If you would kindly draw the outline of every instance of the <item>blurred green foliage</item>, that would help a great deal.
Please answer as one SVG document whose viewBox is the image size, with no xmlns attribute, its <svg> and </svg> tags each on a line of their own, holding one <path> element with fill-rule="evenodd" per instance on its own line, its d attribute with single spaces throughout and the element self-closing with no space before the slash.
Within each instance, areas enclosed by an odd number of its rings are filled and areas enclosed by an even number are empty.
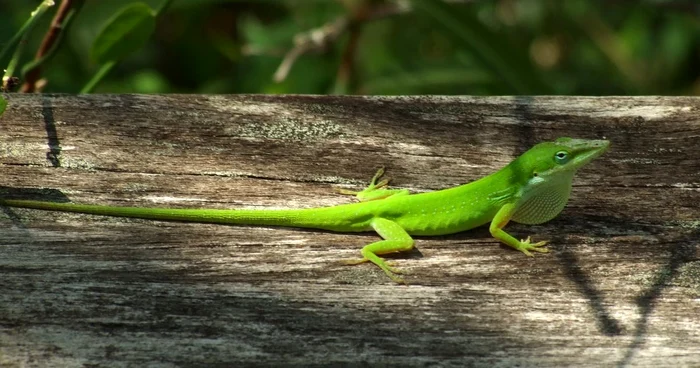
<svg viewBox="0 0 700 368">
<path fill-rule="evenodd" d="M 117 51 L 92 46 L 104 28 L 127 4 L 144 3 L 157 12 L 164 0 L 85 0 L 52 58 L 42 67 L 41 76 L 48 82 L 43 92 L 79 92 L 114 53 L 127 52 L 95 87 L 95 92 L 128 93 L 280 93 L 415 94 L 564 94 L 592 95 L 617 94 L 700 95 L 700 0 L 599 1 L 589 0 L 500 0 L 494 1 L 390 0 L 176 0 L 156 18 L 155 30 L 143 22 L 129 42 L 120 43 Z M 37 0 L 1 0 L 0 5 L 0 46 L 9 41 L 41 1 Z M 57 1 L 31 31 L 20 59 L 20 67 L 32 61 L 61 0 Z M 324 45 L 313 44 L 313 39 L 325 40 Z M 6 69 L 9 60 L 0 60 Z M 289 58 L 296 50 L 299 58 Z M 280 66 L 289 66 L 287 74 Z M 112 29 L 111 37 L 120 34 Z"/>
</svg>

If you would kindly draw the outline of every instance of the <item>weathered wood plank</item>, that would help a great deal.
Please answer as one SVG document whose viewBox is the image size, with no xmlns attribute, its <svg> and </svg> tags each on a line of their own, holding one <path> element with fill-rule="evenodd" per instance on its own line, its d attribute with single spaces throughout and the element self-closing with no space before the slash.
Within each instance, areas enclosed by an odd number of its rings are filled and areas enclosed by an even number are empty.
<svg viewBox="0 0 700 368">
<path fill-rule="evenodd" d="M 379 166 L 386 166 L 394 185 L 417 191 L 438 189 L 467 182 L 492 172 L 535 143 L 560 136 L 605 137 L 613 142 L 611 150 L 579 173 L 569 205 L 555 221 L 539 226 L 508 225 L 513 234 L 551 240 L 551 254 L 530 259 L 498 245 L 485 228 L 445 237 L 419 239 L 416 251 L 396 258 L 400 267 L 408 271 L 409 286 L 394 285 L 373 265 L 346 267 L 336 261 L 357 256 L 360 246 L 377 238 L 372 234 L 351 235 L 289 229 L 168 223 L 2 208 L 0 246 L 0 366 L 50 366 L 315 365 L 350 363 L 402 366 L 603 366 L 700 366 L 700 98 L 679 97 L 396 97 L 264 96 L 8 95 L 9 109 L 0 120 L 0 188 L 5 194 L 103 204 L 219 208 L 305 207 L 347 203 L 353 199 L 334 194 L 334 187 L 361 187 Z"/>
</svg>

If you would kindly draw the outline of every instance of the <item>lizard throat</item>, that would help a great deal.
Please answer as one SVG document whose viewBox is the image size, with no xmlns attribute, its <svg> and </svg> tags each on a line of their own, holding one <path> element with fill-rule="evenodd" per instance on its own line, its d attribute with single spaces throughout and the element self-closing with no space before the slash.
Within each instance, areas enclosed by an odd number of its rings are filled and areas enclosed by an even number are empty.
<svg viewBox="0 0 700 368">
<path fill-rule="evenodd" d="M 532 183 L 531 193 L 523 196 L 511 220 L 519 223 L 531 225 L 540 224 L 551 220 L 559 214 L 567 204 L 571 190 L 571 184 L 573 177 L 573 172 L 571 175 L 563 178 L 552 183 Z"/>
</svg>

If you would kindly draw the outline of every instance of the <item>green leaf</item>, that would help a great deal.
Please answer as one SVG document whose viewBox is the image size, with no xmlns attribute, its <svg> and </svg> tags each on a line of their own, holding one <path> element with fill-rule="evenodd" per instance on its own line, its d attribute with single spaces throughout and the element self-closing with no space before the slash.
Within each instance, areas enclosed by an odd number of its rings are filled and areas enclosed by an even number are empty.
<svg viewBox="0 0 700 368">
<path fill-rule="evenodd" d="M 1 96 L 0 97 L 0 115 L 1 117 L 6 109 L 7 105 L 7 101 Z"/>
<path fill-rule="evenodd" d="M 105 26 L 92 45 L 91 56 L 97 63 L 101 64 L 122 59 L 143 47 L 155 29 L 156 21 L 155 12 L 147 5 L 143 3 L 134 3 L 125 7 L 114 16 Z"/>
</svg>

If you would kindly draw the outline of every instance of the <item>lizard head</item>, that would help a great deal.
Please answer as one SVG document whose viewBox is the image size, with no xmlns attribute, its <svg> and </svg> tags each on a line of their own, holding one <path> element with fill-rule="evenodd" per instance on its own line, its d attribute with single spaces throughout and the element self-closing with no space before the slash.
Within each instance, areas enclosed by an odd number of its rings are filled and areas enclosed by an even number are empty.
<svg viewBox="0 0 700 368">
<path fill-rule="evenodd" d="M 573 176 L 577 170 L 605 152 L 609 146 L 609 140 L 592 140 L 565 138 L 560 138 L 552 142 L 544 142 L 536 145 L 522 155 L 512 163 L 513 169 L 517 172 L 516 176 L 522 185 L 519 195 L 518 209 L 512 217 L 514 221 L 527 224 L 538 224 L 551 220 L 563 209 L 569 198 Z"/>
<path fill-rule="evenodd" d="M 549 179 L 555 179 L 559 176 L 568 177 L 572 176 L 577 170 L 602 154 L 609 148 L 609 141 L 605 140 L 598 140 L 576 139 L 566 137 L 562 137 L 552 142 L 544 142 L 536 145 L 525 153 L 522 156 L 524 167 L 529 169 L 527 174 L 532 178 Z"/>
</svg>

